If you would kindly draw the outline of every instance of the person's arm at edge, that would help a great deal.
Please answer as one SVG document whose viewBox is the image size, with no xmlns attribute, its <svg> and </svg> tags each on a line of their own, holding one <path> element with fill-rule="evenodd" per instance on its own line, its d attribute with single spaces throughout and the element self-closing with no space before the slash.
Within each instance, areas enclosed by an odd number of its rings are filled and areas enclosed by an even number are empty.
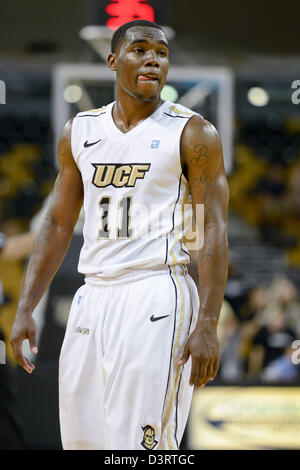
<svg viewBox="0 0 300 470">
<path fill-rule="evenodd" d="M 195 116 L 190 119 L 183 132 L 181 142 L 181 157 L 190 187 L 194 214 L 196 217 L 196 204 L 204 204 L 204 244 L 199 253 L 198 265 L 200 306 L 196 327 L 189 337 L 186 344 L 179 365 L 185 364 L 191 354 L 192 366 L 190 380 L 190 386 L 194 385 L 198 389 L 216 376 L 219 365 L 220 350 L 217 335 L 217 326 L 226 286 L 228 270 L 227 214 L 229 195 L 228 186 L 224 166 L 221 140 L 213 125 L 199 116 Z"/>
<path fill-rule="evenodd" d="M 35 233 L 31 232 L 25 232 L 17 235 L 9 236 L 3 249 L 0 254 L 0 259 L 4 261 L 13 262 L 18 261 L 24 259 L 31 253 L 35 237 Z"/>
<path fill-rule="evenodd" d="M 71 139 L 72 119 L 66 124 L 58 144 L 59 172 L 54 186 L 52 200 L 39 232 L 36 237 L 25 275 L 21 294 L 10 338 L 13 353 L 18 363 L 30 374 L 35 366 L 22 354 L 22 344 L 24 339 L 29 339 L 31 349 L 35 354 L 37 351 L 35 339 L 36 335 L 36 323 L 32 316 L 33 311 L 51 282 L 64 258 L 71 241 L 75 225 L 82 205 L 83 195 L 83 189 L 81 175 L 73 158 L 71 147 Z"/>
</svg>

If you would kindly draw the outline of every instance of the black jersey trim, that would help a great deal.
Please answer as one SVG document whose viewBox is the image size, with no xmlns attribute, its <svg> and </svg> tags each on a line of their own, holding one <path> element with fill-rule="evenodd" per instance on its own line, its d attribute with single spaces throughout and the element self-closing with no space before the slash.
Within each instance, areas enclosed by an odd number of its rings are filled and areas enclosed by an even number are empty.
<svg viewBox="0 0 300 470">
<path fill-rule="evenodd" d="M 175 116 L 170 114 L 166 112 L 163 113 L 168 116 L 173 118 L 177 118 L 190 119 L 191 116 L 185 116 L 175 115 Z"/>
<path fill-rule="evenodd" d="M 174 220 L 175 211 L 180 195 L 181 180 L 183 173 L 184 172 L 181 172 L 179 180 L 178 191 L 178 193 L 176 201 L 174 205 L 174 207 L 172 217 L 172 228 L 168 234 L 166 236 L 166 254 L 164 264 L 167 264 L 168 254 L 168 236 L 173 232 L 175 223 Z"/>
<path fill-rule="evenodd" d="M 98 117 L 104 114 L 106 114 L 106 112 L 103 112 L 97 115 L 98 114 L 93 114 L 91 115 L 89 114 L 85 115 L 79 115 L 75 117 Z"/>
<path fill-rule="evenodd" d="M 180 196 L 181 180 L 183 173 L 184 172 L 181 172 L 179 180 L 178 190 L 178 194 L 174 207 L 172 217 L 172 225 L 173 225 L 171 230 L 170 232 L 171 234 L 174 229 L 174 223 L 175 225 L 174 219 L 176 206 L 178 202 Z"/>
<path fill-rule="evenodd" d="M 167 264 L 168 254 L 168 235 L 166 235 L 166 252 L 164 264 Z"/>
</svg>

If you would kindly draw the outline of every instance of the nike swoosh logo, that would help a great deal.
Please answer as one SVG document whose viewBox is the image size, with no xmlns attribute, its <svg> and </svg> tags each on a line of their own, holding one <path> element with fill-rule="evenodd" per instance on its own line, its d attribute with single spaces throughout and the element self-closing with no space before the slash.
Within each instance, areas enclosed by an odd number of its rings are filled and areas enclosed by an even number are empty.
<svg viewBox="0 0 300 470">
<path fill-rule="evenodd" d="M 102 140 L 103 139 L 99 139 L 98 141 L 92 143 L 88 143 L 88 141 L 85 142 L 84 145 L 85 148 L 92 146 L 96 144 Z"/>
<path fill-rule="evenodd" d="M 171 315 L 157 316 L 156 318 L 153 314 L 150 318 L 151 321 L 154 322 L 167 317 Z"/>
</svg>

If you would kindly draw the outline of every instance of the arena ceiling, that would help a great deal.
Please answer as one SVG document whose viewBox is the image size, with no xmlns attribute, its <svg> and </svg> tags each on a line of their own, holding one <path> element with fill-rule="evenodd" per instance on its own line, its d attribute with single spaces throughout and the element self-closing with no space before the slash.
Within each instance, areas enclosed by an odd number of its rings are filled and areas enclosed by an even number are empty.
<svg viewBox="0 0 300 470">
<path fill-rule="evenodd" d="M 202 2 L 194 0 L 163 0 L 166 21 L 176 32 L 176 39 L 187 51 L 211 54 L 246 54 L 299 55 L 299 29 L 300 3 L 290 0 L 284 2 L 253 0 L 248 3 L 235 0 L 224 2 Z M 7 2 L 2 2 L 0 24 L 0 54 L 6 56 L 41 54 L 47 54 L 55 58 L 60 55 L 71 59 L 80 58 L 84 45 L 78 34 L 80 28 L 90 22 L 93 15 L 93 7 L 97 1 L 101 3 L 102 0 L 74 0 L 70 1 L 52 0 L 48 2 L 29 0 L 22 2 L 18 0 L 11 0 Z"/>
</svg>

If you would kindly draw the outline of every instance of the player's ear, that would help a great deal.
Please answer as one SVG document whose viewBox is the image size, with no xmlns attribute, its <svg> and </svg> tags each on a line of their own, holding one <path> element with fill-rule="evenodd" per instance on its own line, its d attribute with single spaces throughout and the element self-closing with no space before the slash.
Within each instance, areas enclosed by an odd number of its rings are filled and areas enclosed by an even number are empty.
<svg viewBox="0 0 300 470">
<path fill-rule="evenodd" d="M 115 54 L 111 53 L 110 53 L 107 58 L 107 62 L 109 67 L 111 71 L 117 71 L 117 58 Z"/>
</svg>

